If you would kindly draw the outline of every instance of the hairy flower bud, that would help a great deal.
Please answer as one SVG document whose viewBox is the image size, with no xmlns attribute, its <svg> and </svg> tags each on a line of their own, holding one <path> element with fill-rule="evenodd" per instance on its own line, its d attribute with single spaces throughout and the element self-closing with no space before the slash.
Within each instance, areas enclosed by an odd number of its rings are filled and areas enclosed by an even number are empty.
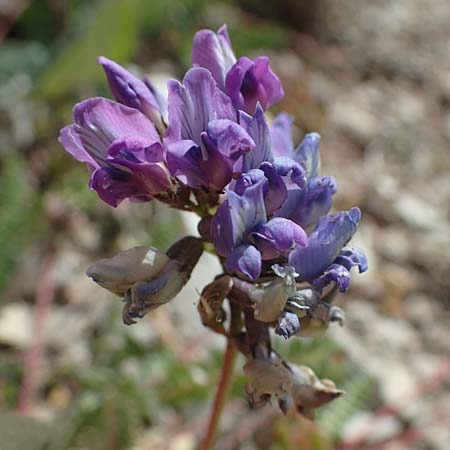
<svg viewBox="0 0 450 450">
<path fill-rule="evenodd" d="M 152 247 L 140 246 L 120 253 L 109 259 L 101 260 L 88 268 L 87 275 L 103 287 L 120 296 L 124 297 L 126 303 L 123 313 L 123 319 L 126 324 L 134 323 L 133 318 L 142 317 L 149 311 L 166 303 L 175 297 L 186 283 L 203 250 L 203 244 L 200 239 L 189 236 L 180 240 L 171 247 L 166 254 Z"/>
</svg>

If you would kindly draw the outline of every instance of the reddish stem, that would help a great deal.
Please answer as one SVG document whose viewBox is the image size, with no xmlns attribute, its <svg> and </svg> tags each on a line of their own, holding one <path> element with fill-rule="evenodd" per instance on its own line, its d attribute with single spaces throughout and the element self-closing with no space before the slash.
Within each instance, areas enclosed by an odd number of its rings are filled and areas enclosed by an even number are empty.
<svg viewBox="0 0 450 450">
<path fill-rule="evenodd" d="M 200 445 L 200 450 L 210 450 L 212 447 L 216 433 L 220 417 L 225 403 L 231 380 L 236 352 L 233 337 L 228 337 L 219 384 L 216 393 L 206 433 Z"/>
</svg>

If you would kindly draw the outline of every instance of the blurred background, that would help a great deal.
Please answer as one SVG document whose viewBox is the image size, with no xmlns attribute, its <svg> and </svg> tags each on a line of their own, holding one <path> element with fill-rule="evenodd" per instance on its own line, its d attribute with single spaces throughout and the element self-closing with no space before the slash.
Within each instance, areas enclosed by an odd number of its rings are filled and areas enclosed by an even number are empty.
<svg viewBox="0 0 450 450">
<path fill-rule="evenodd" d="M 104 55 L 148 75 L 163 87 L 168 76 L 180 78 L 189 65 L 194 31 L 227 23 L 237 56 L 269 54 L 272 65 L 284 84 L 286 97 L 274 110 L 285 110 L 295 118 L 297 143 L 305 132 L 318 131 L 322 136 L 322 174 L 336 176 L 339 188 L 334 208 L 361 207 L 364 219 L 354 241 L 369 254 L 369 272 L 353 278 L 351 292 L 339 301 L 347 314 L 347 326 L 331 328 L 325 337 L 274 343 L 287 360 L 311 366 L 320 377 L 331 378 L 347 395 L 320 409 L 314 422 L 296 417 L 279 417 L 271 407 L 250 413 L 243 396 L 242 360 L 238 360 L 230 401 L 225 409 L 216 450 L 357 450 L 450 449 L 450 430 L 450 3 L 446 0 L 265 0 L 206 1 L 193 0 L 0 0 L 0 450 L 154 450 L 192 450 L 204 428 L 219 375 L 224 342 L 203 328 L 194 308 L 199 292 L 219 270 L 205 255 L 186 289 L 174 301 L 129 328 L 121 324 L 121 302 L 92 283 L 83 273 L 91 262 L 135 245 L 151 244 L 165 250 L 173 241 L 193 228 L 192 219 L 155 204 L 133 205 L 126 202 L 116 209 L 109 208 L 87 189 L 88 172 L 61 149 L 56 139 L 60 128 L 72 121 L 71 110 L 74 103 L 92 95 L 109 96 L 97 56 Z"/>
</svg>

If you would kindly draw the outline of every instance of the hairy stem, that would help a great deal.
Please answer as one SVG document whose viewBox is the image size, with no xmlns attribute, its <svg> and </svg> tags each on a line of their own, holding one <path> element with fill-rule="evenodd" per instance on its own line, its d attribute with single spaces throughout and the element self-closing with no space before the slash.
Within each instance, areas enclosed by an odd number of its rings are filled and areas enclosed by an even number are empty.
<svg viewBox="0 0 450 450">
<path fill-rule="evenodd" d="M 199 448 L 201 450 L 210 450 L 213 444 L 222 411 L 226 400 L 232 377 L 235 358 L 236 356 L 236 347 L 234 341 L 234 337 L 237 331 L 241 313 L 240 309 L 230 303 L 231 309 L 231 315 L 230 332 L 227 338 L 227 344 L 224 356 L 220 379 L 215 396 L 205 436 L 202 441 Z"/>
</svg>

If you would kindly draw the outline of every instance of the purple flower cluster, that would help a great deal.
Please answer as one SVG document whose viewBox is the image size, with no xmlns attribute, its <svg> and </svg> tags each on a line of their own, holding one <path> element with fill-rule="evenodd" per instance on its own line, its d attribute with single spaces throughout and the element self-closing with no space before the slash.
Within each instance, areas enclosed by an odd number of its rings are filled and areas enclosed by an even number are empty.
<svg viewBox="0 0 450 450">
<path fill-rule="evenodd" d="M 115 102 L 104 98 L 89 98 L 74 107 L 74 123 L 61 130 L 60 142 L 78 161 L 86 163 L 91 174 L 90 188 L 96 191 L 102 200 L 115 208 L 122 200 L 145 201 L 156 199 L 177 208 L 195 210 L 207 225 L 203 238 L 212 242 L 228 273 L 252 282 L 275 276 L 272 265 L 291 266 L 298 280 L 307 282 L 319 291 L 334 282 L 342 293 L 348 289 L 351 268 L 356 265 L 361 273 L 368 268 L 363 250 L 345 247 L 357 229 L 360 218 L 359 208 L 329 214 L 337 182 L 332 178 L 320 175 L 319 134 L 309 133 L 295 149 L 291 134 L 292 119 L 282 112 L 269 124 L 265 114 L 266 110 L 283 98 L 284 92 L 280 80 L 271 69 L 267 57 L 236 59 L 225 25 L 216 33 L 203 29 L 195 35 L 192 56 L 192 65 L 181 82 L 174 80 L 168 82 L 167 102 L 148 79 L 140 79 L 109 59 L 102 57 L 98 59 L 105 72 Z"/>
</svg>

